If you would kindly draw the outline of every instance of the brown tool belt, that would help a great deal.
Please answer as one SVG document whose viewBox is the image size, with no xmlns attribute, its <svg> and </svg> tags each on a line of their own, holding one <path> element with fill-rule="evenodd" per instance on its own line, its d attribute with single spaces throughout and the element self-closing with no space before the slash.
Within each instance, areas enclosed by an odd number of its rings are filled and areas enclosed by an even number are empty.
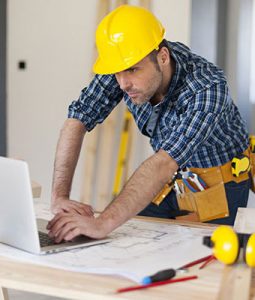
<svg viewBox="0 0 255 300">
<path fill-rule="evenodd" d="M 181 193 L 176 193 L 177 201 L 180 209 L 196 213 L 197 220 L 202 222 L 229 216 L 228 204 L 226 196 L 224 184 L 232 181 L 239 183 L 249 179 L 249 172 L 245 172 L 236 177 L 232 173 L 232 162 L 230 161 L 221 166 L 206 168 L 188 168 L 191 172 L 199 176 L 206 184 L 206 188 L 201 191 L 193 192 L 186 186 L 184 184 L 182 179 L 177 179 L 176 183 L 182 191 Z M 152 202 L 157 205 L 159 205 L 173 188 L 173 184 L 168 183 Z M 248 149 L 242 153 L 250 158 L 250 150 Z"/>
</svg>

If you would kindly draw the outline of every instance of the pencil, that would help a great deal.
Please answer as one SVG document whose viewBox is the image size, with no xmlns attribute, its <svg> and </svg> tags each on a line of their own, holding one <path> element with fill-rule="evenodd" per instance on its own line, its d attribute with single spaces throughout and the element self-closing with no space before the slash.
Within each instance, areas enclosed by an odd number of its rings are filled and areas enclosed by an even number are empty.
<svg viewBox="0 0 255 300">
<path fill-rule="evenodd" d="M 209 255 L 207 256 L 202 258 L 189 263 L 181 267 L 180 269 L 185 269 L 191 267 L 195 265 L 206 261 L 210 258 L 211 258 L 211 255 Z"/>
<path fill-rule="evenodd" d="M 199 268 L 200 269 L 202 269 L 210 263 L 211 261 L 216 260 L 215 256 L 214 255 L 210 255 L 212 256 L 208 258 Z"/>
<path fill-rule="evenodd" d="M 133 291 L 143 289 L 154 287 L 158 286 L 163 285 L 180 282 L 196 279 L 199 277 L 197 276 L 187 276 L 185 277 L 181 277 L 179 278 L 162 281 L 152 283 L 143 285 L 131 286 L 132 287 L 122 288 L 117 290 L 116 293 L 120 293 Z"/>
</svg>

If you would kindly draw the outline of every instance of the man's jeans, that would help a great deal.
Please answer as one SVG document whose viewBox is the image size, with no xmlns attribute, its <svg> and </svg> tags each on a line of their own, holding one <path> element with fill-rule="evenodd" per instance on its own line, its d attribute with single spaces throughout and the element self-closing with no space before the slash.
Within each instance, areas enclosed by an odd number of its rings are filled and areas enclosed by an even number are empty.
<svg viewBox="0 0 255 300">
<path fill-rule="evenodd" d="M 229 209 L 229 217 L 217 219 L 207 222 L 209 223 L 222 224 L 233 225 L 234 223 L 238 207 L 246 207 L 248 201 L 250 184 L 250 180 L 239 183 L 231 182 L 225 184 L 225 189 L 227 197 Z M 175 192 L 172 190 L 166 197 L 159 206 L 158 206 L 153 203 L 149 204 L 146 208 L 139 213 L 139 215 L 144 216 L 156 217 L 161 218 L 174 218 L 180 214 L 177 201 Z"/>
</svg>

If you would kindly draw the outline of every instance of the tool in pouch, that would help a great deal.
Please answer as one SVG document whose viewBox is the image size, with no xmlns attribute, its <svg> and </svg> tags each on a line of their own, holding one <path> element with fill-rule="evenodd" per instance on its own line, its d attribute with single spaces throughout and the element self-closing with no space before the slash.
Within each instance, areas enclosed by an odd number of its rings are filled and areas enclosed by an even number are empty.
<svg viewBox="0 0 255 300">
<path fill-rule="evenodd" d="M 188 169 L 185 171 L 180 171 L 179 173 L 185 186 L 191 191 L 193 192 L 197 192 L 205 190 L 207 188 L 206 184 L 197 174 L 192 172 Z M 182 186 L 181 192 L 185 192 L 184 188 Z M 177 181 L 176 184 L 177 185 L 178 185 Z"/>
<path fill-rule="evenodd" d="M 166 183 L 162 189 L 156 196 L 152 201 L 152 203 L 157 204 L 155 205 L 160 205 L 160 204 L 171 191 L 175 183 L 175 178 L 174 178 L 168 183 Z"/>
<path fill-rule="evenodd" d="M 225 191 L 223 179 L 221 173 L 219 169 L 209 169 L 197 169 L 197 172 L 195 172 L 191 169 L 182 170 L 177 177 L 175 185 L 179 187 L 179 190 L 176 189 L 176 194 L 178 205 L 180 210 L 185 210 L 196 213 L 199 221 L 203 222 L 219 218 L 227 217 L 229 215 L 228 204 Z"/>
<path fill-rule="evenodd" d="M 206 189 L 206 183 L 196 174 L 188 170 L 189 171 L 182 171 L 176 172 L 171 182 L 165 184 L 163 188 L 153 200 L 152 202 L 155 204 L 159 205 L 170 192 L 173 188 L 175 190 L 176 194 L 180 194 L 185 193 L 184 187 L 184 183 L 192 192 L 197 192 Z M 177 179 L 182 179 L 183 183 L 177 182 Z"/>
<path fill-rule="evenodd" d="M 223 180 L 220 169 L 208 169 L 204 170 L 200 169 L 200 174 L 196 173 L 189 169 L 183 170 L 176 173 L 171 182 L 167 183 L 158 195 L 154 198 L 153 203 L 159 205 L 165 198 L 170 191 L 174 188 L 176 194 L 179 210 L 197 214 L 197 220 L 203 222 L 219 218 L 227 217 L 229 213 L 227 200 Z"/>
<path fill-rule="evenodd" d="M 153 200 L 152 202 L 157 205 L 161 205 L 160 204 L 164 199 L 171 191 L 174 187 L 176 194 L 180 194 L 185 192 L 183 184 L 178 184 L 176 180 L 177 179 L 183 178 L 183 179 L 185 183 L 191 190 L 195 192 L 199 190 L 203 190 L 207 187 L 206 186 L 205 182 L 199 177 L 196 174 L 189 171 L 180 171 L 175 173 L 172 179 L 169 183 L 166 183 L 163 188 Z M 190 184 L 188 180 L 191 180 L 198 190 Z"/>
</svg>

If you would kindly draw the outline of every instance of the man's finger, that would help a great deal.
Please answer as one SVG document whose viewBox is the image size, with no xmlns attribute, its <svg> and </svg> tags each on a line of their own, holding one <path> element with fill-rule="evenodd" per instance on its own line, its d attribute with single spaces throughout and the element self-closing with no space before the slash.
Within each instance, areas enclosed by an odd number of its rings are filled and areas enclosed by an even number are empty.
<svg viewBox="0 0 255 300">
<path fill-rule="evenodd" d="M 81 233 L 80 229 L 76 227 L 77 228 L 75 228 L 72 230 L 71 230 L 66 234 L 65 239 L 67 241 L 71 240 L 80 235 Z"/>
<path fill-rule="evenodd" d="M 48 222 L 47 229 L 50 230 L 55 224 L 59 219 L 65 215 L 67 214 L 64 212 L 59 212 L 61 213 L 57 213 L 53 218 L 53 219 Z"/>
<path fill-rule="evenodd" d="M 93 209 L 91 206 L 83 203 L 78 202 L 74 203 L 73 201 L 73 207 L 79 214 L 84 215 L 92 216 L 94 214 Z"/>
<path fill-rule="evenodd" d="M 94 216 L 94 212 L 92 208 L 93 207 L 88 206 L 84 206 L 86 207 L 83 207 L 83 211 L 84 211 L 86 216 Z M 84 216 L 84 213 L 83 214 Z"/>
<path fill-rule="evenodd" d="M 72 216 L 68 215 L 70 216 L 64 216 L 58 219 L 50 229 L 49 236 L 52 237 L 56 237 L 59 233 L 62 228 L 63 227 L 68 223 L 72 221 Z"/>
<path fill-rule="evenodd" d="M 70 231 L 71 231 L 76 228 L 75 222 L 72 222 L 72 221 L 68 223 L 61 227 L 61 228 L 58 234 L 55 239 L 55 240 L 57 243 L 63 241 L 61 240 L 65 240 L 67 241 L 73 239 L 71 238 L 72 239 L 67 239 L 67 237 L 66 237 Z"/>
</svg>

